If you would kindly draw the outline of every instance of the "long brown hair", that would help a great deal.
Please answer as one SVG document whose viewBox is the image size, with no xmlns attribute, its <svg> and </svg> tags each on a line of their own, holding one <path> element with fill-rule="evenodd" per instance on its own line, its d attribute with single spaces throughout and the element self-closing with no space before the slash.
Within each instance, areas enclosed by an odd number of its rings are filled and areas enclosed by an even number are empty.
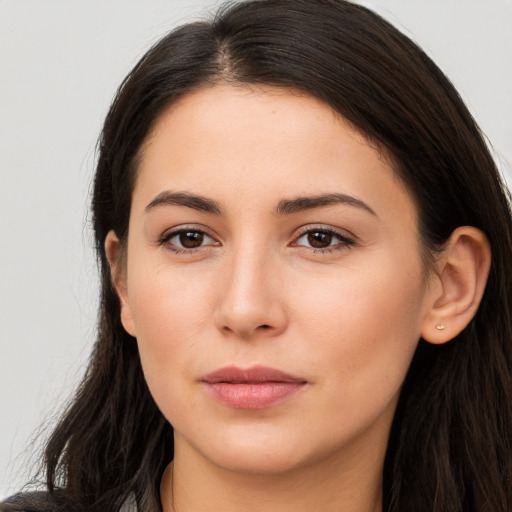
<svg viewBox="0 0 512 512">
<path fill-rule="evenodd" d="M 123 82 L 107 116 L 101 137 L 92 204 L 101 280 L 101 298 L 97 341 L 84 379 L 74 399 L 49 440 L 46 451 L 47 486 L 54 496 L 76 511 L 117 511 L 128 496 L 134 496 L 141 511 L 160 510 L 158 492 L 161 475 L 173 456 L 172 429 L 154 403 L 145 383 L 135 341 L 123 330 L 119 317 L 119 302 L 113 288 L 103 242 L 112 228 L 121 241 L 126 241 L 132 190 L 141 146 L 159 113 L 176 99 L 203 85 L 224 82 L 263 84 L 298 89 L 329 104 L 370 139 L 392 155 L 396 170 L 416 200 L 424 252 L 427 259 L 444 243 L 457 226 L 470 225 L 480 228 L 490 240 L 493 261 L 485 294 L 475 318 L 463 332 L 448 344 L 434 347 L 421 340 L 405 382 L 392 429 L 384 470 L 384 511 L 397 512 L 507 512 L 512 509 L 512 322 L 512 223 L 508 198 L 482 135 L 451 83 L 423 51 L 379 16 L 362 7 L 343 0 L 256 0 L 232 4 L 220 10 L 214 20 L 184 25 L 165 36 L 142 59 Z"/>
</svg>

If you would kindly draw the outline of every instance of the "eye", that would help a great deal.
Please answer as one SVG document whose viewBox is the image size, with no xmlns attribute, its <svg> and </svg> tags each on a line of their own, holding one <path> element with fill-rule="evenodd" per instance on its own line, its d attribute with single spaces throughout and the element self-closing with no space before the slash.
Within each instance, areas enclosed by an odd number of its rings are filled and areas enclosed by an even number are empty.
<svg viewBox="0 0 512 512">
<path fill-rule="evenodd" d="M 355 244 L 354 240 L 345 235 L 330 229 L 323 228 L 321 229 L 310 229 L 302 233 L 296 240 L 293 245 L 305 247 L 318 251 L 326 250 L 325 251 L 340 249 Z"/>
<path fill-rule="evenodd" d="M 199 249 L 211 245 L 219 245 L 219 243 L 203 231 L 195 229 L 182 228 L 171 232 L 165 235 L 160 242 L 162 245 L 166 245 L 176 252 L 181 252 L 192 251 L 195 249 Z"/>
</svg>

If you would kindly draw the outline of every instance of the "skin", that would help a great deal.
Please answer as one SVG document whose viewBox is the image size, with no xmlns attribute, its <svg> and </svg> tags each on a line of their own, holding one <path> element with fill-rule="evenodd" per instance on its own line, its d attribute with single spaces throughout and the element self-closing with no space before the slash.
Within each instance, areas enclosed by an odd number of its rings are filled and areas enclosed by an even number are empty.
<svg viewBox="0 0 512 512">
<path fill-rule="evenodd" d="M 421 259 L 415 205 L 384 155 L 321 101 L 288 90 L 222 85 L 190 93 L 161 114 L 144 147 L 133 196 L 125 261 L 119 266 L 119 244 L 113 232 L 106 241 L 121 302 L 123 326 L 136 338 L 147 383 L 161 411 L 175 428 L 175 457 L 161 484 L 164 511 L 262 510 L 283 511 L 381 511 L 382 464 L 399 391 L 421 335 L 439 343 L 447 341 L 458 327 L 435 331 L 435 323 L 458 296 L 456 260 L 442 259 L 452 297 L 443 299 L 443 277 L 428 277 Z M 262 364 L 295 375 L 308 383 L 285 401 L 260 410 L 235 409 L 219 403 L 205 390 L 201 377 L 228 364 L 244 368 Z M 344 202 L 284 211 L 284 201 L 335 194 L 344 195 Z M 184 193 L 213 201 L 221 213 L 198 209 Z M 178 231 L 185 228 L 199 240 L 197 248 L 184 248 Z M 455 240 L 474 240 L 466 229 Z M 466 262 L 468 252 L 454 241 Z M 473 309 L 478 305 L 478 293 L 474 292 Z M 320 239 L 325 246 L 310 247 Z"/>
</svg>

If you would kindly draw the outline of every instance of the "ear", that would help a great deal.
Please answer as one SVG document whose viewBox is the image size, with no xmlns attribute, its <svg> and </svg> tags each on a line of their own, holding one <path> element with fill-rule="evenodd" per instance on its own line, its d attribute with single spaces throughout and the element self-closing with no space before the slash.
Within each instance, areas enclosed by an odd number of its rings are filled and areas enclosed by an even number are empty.
<svg viewBox="0 0 512 512">
<path fill-rule="evenodd" d="M 110 268 L 112 283 L 116 291 L 119 298 L 121 311 L 121 321 L 124 328 L 130 335 L 135 336 L 134 322 L 132 313 L 128 298 L 127 285 L 127 278 L 126 259 L 122 251 L 121 245 L 116 233 L 112 230 L 107 235 L 105 242 L 105 249 Z"/>
<path fill-rule="evenodd" d="M 436 268 L 430 288 L 429 303 L 427 312 L 423 319 L 422 330 L 421 334 L 424 340 L 434 344 L 441 344 L 449 341 L 459 334 L 469 323 L 476 313 L 484 292 L 490 267 L 491 257 L 490 245 L 485 235 L 478 229 L 467 225 L 456 229 L 452 234 L 440 258 L 436 263 Z"/>
</svg>

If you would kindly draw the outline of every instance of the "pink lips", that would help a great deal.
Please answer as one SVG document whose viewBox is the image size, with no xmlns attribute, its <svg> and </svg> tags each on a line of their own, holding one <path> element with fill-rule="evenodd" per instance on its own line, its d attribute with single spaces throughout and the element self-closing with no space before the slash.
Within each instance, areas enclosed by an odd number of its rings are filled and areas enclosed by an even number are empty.
<svg viewBox="0 0 512 512">
<path fill-rule="evenodd" d="M 258 366 L 247 369 L 242 369 L 231 366 L 219 369 L 203 377 L 202 381 L 215 399 L 224 405 L 233 408 L 257 410 L 272 406 L 292 396 L 308 383 L 305 380 L 268 367 Z"/>
</svg>

